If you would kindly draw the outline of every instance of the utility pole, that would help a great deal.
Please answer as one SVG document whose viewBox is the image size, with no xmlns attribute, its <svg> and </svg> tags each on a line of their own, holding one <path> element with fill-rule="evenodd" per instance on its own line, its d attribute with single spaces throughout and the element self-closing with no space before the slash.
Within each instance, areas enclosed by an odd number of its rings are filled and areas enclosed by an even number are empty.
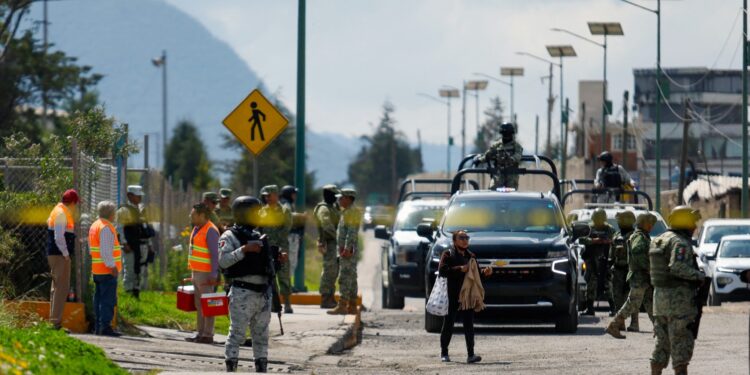
<svg viewBox="0 0 750 375">
<path fill-rule="evenodd" d="M 561 178 L 564 179 L 566 178 L 567 150 L 568 140 L 568 129 L 569 107 L 569 101 L 566 97 L 565 102 L 563 121 L 563 133 L 561 136 Z"/>
<path fill-rule="evenodd" d="M 747 49 L 748 45 L 747 38 L 747 30 L 748 26 L 747 19 L 747 0 L 743 0 L 743 33 L 742 37 L 743 47 L 743 65 L 742 69 L 743 93 L 742 128 L 742 178 L 741 201 L 742 218 L 750 218 L 748 198 L 748 148 L 748 94 L 747 89 L 748 81 L 747 77 L 748 73 L 748 58 Z"/>
<path fill-rule="evenodd" d="M 298 212 L 304 212 L 306 199 L 305 172 L 306 168 L 305 163 L 306 154 L 305 149 L 305 85 L 306 19 L 306 0 L 298 0 L 298 22 L 297 45 L 297 91 L 296 114 L 295 118 L 296 124 L 295 169 L 295 185 L 298 190 L 296 204 Z M 300 241 L 300 246 L 298 254 L 298 266 L 296 270 L 292 270 L 294 273 L 294 285 L 297 290 L 306 291 L 307 289 L 304 283 L 305 279 L 305 250 L 304 241 Z"/>
<path fill-rule="evenodd" d="M 683 99 L 684 110 L 683 135 L 681 152 L 680 169 L 680 174 L 678 196 L 678 202 L 681 202 L 681 204 L 685 204 L 683 197 L 683 193 L 685 188 L 686 183 L 686 179 L 685 172 L 687 160 L 688 138 L 690 121 L 689 120 L 689 107 L 690 103 L 689 99 Z"/>
<path fill-rule="evenodd" d="M 622 152 L 621 161 L 623 165 L 626 165 L 627 156 L 628 140 L 628 110 L 629 92 L 625 89 L 623 97 L 623 115 L 624 115 L 623 119 Z"/>
<path fill-rule="evenodd" d="M 582 154 L 585 159 L 588 155 L 588 144 L 586 134 L 587 134 L 585 121 L 586 117 L 586 103 L 582 101 L 581 106 L 581 115 L 580 120 L 581 130 L 583 135 L 581 138 L 583 143 L 580 148 L 583 150 Z"/>
<path fill-rule="evenodd" d="M 550 156 L 552 151 L 551 144 L 551 133 L 552 117 L 552 113 L 554 105 L 555 98 L 553 96 L 553 65 L 554 64 L 550 63 L 549 67 L 549 71 L 548 80 L 549 78 L 548 87 L 548 96 L 547 103 L 548 101 L 547 112 L 547 131 L 546 148 L 546 152 L 547 156 Z"/>
<path fill-rule="evenodd" d="M 661 102 L 661 48 L 661 13 L 660 8 L 661 0 L 657 0 L 657 8 L 656 12 L 657 20 L 657 68 L 656 81 L 657 87 L 655 115 L 656 119 L 656 142 L 655 149 L 656 169 L 655 173 L 656 181 L 655 187 L 656 197 L 655 196 L 656 211 L 661 213 L 661 118 L 660 114 Z"/>
<path fill-rule="evenodd" d="M 609 107 L 607 105 L 607 35 L 608 34 L 604 33 L 604 41 L 603 45 L 604 53 L 603 77 L 602 88 L 602 97 L 603 101 L 601 131 L 601 150 L 604 151 L 606 146 L 606 132 L 607 116 L 609 111 Z"/>
<path fill-rule="evenodd" d="M 47 97 L 46 76 L 45 71 L 42 71 L 42 78 L 41 82 L 42 90 L 42 125 L 45 129 L 48 126 L 47 121 Z M 43 38 L 44 58 L 47 59 L 48 45 L 48 1 L 44 0 L 43 5 Z"/>
<path fill-rule="evenodd" d="M 461 159 L 466 155 L 466 141 L 465 137 L 466 129 L 466 94 L 467 90 L 466 87 L 466 83 L 464 80 L 462 88 L 463 91 L 462 94 L 463 105 L 462 103 L 462 117 L 461 140 L 462 144 L 461 151 Z"/>
<path fill-rule="evenodd" d="M 537 155 L 539 154 L 539 149 L 538 151 L 539 143 L 539 116 L 537 113 L 536 117 L 535 126 L 535 149 L 534 154 Z"/>
</svg>

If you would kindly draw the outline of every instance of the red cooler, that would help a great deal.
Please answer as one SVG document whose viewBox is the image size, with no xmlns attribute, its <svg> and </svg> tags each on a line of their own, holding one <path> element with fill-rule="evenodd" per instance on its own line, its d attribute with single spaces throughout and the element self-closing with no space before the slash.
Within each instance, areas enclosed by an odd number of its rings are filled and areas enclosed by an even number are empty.
<svg viewBox="0 0 750 375">
<path fill-rule="evenodd" d="M 178 287 L 176 295 L 177 297 L 177 309 L 188 312 L 197 311 L 195 304 L 194 295 L 194 285 L 182 285 Z"/>
<path fill-rule="evenodd" d="M 203 316 L 215 316 L 228 315 L 228 306 L 229 302 L 228 298 L 225 293 L 206 293 L 201 296 L 201 304 L 202 308 Z"/>
</svg>

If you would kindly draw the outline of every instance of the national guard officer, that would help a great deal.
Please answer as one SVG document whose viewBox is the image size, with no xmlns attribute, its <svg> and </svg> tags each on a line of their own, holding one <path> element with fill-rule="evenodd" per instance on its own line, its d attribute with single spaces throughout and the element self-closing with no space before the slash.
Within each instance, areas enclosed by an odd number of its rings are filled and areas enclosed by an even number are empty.
<svg viewBox="0 0 750 375">
<path fill-rule="evenodd" d="M 692 235 L 701 217 L 699 212 L 687 206 L 676 206 L 669 215 L 669 230 L 652 241 L 649 252 L 651 279 L 654 289 L 653 305 L 655 344 L 651 359 L 652 374 L 660 374 L 667 365 L 671 356 L 672 366 L 676 375 L 687 374 L 687 368 L 693 353 L 695 338 L 691 329 L 698 313 L 695 299 L 697 290 L 706 280 L 706 275 L 698 269 L 691 242 Z"/>
<path fill-rule="evenodd" d="M 651 239 L 649 234 L 657 220 L 653 214 L 647 212 L 638 215 L 636 222 L 637 228 L 628 240 L 628 263 L 629 271 L 627 277 L 630 289 L 625 305 L 621 308 L 607 328 L 606 332 L 616 338 L 626 338 L 620 332 L 626 317 L 630 316 L 635 317 L 631 321 L 631 326 L 627 331 L 635 331 L 633 322 L 637 322 L 640 306 L 644 306 L 649 317 L 653 323 L 653 291 L 650 278 L 650 264 L 648 255 Z"/>
<path fill-rule="evenodd" d="M 283 254 L 277 254 L 262 234 L 257 230 L 261 205 L 257 198 L 249 196 L 240 196 L 234 200 L 232 206 L 235 224 L 220 237 L 219 246 L 219 264 L 225 277 L 233 279 L 229 295 L 230 301 L 230 332 L 225 345 L 225 359 L 227 372 L 233 372 L 237 370 L 239 354 L 239 346 L 245 342 L 245 332 L 249 325 L 251 331 L 256 372 L 267 372 L 269 331 L 269 325 L 271 317 L 271 301 L 272 285 L 275 271 L 285 259 Z"/>
<path fill-rule="evenodd" d="M 302 213 L 296 212 L 295 205 L 298 190 L 295 186 L 287 185 L 281 189 L 280 196 L 280 203 L 288 209 L 292 214 L 292 228 L 289 235 L 289 248 L 288 252 L 290 273 L 295 276 L 297 267 L 300 244 L 304 236 L 306 216 L 306 213 Z"/>
<path fill-rule="evenodd" d="M 635 182 L 631 178 L 627 171 L 620 165 L 614 163 L 612 154 L 608 151 L 603 151 L 597 158 L 600 163 L 600 167 L 597 171 L 594 183 L 596 189 L 622 189 L 624 185 L 634 186 Z M 614 194 L 607 192 L 606 194 L 597 194 L 597 203 L 612 203 L 620 200 L 620 194 Z"/>
<path fill-rule="evenodd" d="M 232 212 L 231 207 L 231 200 L 232 190 L 228 188 L 221 188 L 219 192 L 219 198 L 220 196 L 219 205 L 215 211 L 219 221 L 219 223 L 215 223 L 221 232 L 228 229 L 232 226 L 234 221 Z"/>
<path fill-rule="evenodd" d="M 358 234 L 362 217 L 362 213 L 353 205 L 357 195 L 355 189 L 342 189 L 340 194 L 337 195 L 339 203 L 342 209 L 341 217 L 337 229 L 337 242 L 339 261 L 339 285 L 341 296 L 338 306 L 334 309 L 327 312 L 329 314 L 356 314 L 358 305 L 357 300 L 357 262 L 355 254 L 358 250 Z"/>
<path fill-rule="evenodd" d="M 507 122 L 500 125 L 500 129 L 501 139 L 493 142 L 489 149 L 483 154 L 476 157 L 474 164 L 488 162 L 493 170 L 492 175 L 491 189 L 496 189 L 500 187 L 507 187 L 517 189 L 519 178 L 517 174 L 506 174 L 505 170 L 518 168 L 520 162 L 523 154 L 523 149 L 519 143 L 514 140 L 515 128 L 514 124 Z"/>
<path fill-rule="evenodd" d="M 144 194 L 143 189 L 140 185 L 129 185 L 127 189 L 127 201 L 117 210 L 116 219 L 118 226 L 119 238 L 124 250 L 123 273 L 123 285 L 126 291 L 132 294 L 135 298 L 139 298 L 139 290 L 147 288 L 147 275 L 148 269 L 147 264 L 150 256 L 148 243 L 149 239 L 154 236 L 154 231 L 149 225 L 141 205 Z"/>
<path fill-rule="evenodd" d="M 216 213 L 216 209 L 218 202 L 219 204 L 219 199 L 218 195 L 214 192 L 204 192 L 202 195 L 202 202 L 208 207 L 210 212 L 209 215 L 209 220 L 216 225 L 220 225 L 220 219 Z"/>
<path fill-rule="evenodd" d="M 337 229 L 340 218 L 340 214 L 336 196 L 339 192 L 338 188 L 334 185 L 330 184 L 323 187 L 323 201 L 318 203 L 314 209 L 313 214 L 316 220 L 319 235 L 317 243 L 318 250 L 323 256 L 323 267 L 320 280 L 321 308 L 332 308 L 336 306 L 336 302 L 334 298 L 335 290 L 335 283 L 338 276 L 339 268 L 337 254 Z"/>
<path fill-rule="evenodd" d="M 613 238 L 612 244 L 609 251 L 608 261 L 610 266 L 610 276 L 609 283 L 610 297 L 613 302 L 613 306 L 610 306 L 611 312 L 611 317 L 615 315 L 623 305 L 628 295 L 628 286 L 627 282 L 628 266 L 627 254 L 628 256 L 627 242 L 634 229 L 636 218 L 632 211 L 627 210 L 616 213 L 616 219 L 618 223 L 619 229 Z M 637 315 L 635 321 L 631 320 L 631 327 L 635 324 L 637 328 Z"/>
<path fill-rule="evenodd" d="M 603 285 L 606 280 L 606 265 L 599 265 L 601 258 L 606 259 L 606 255 L 611 244 L 615 229 L 606 222 L 607 217 L 606 213 L 603 209 L 599 208 L 592 213 L 591 219 L 592 220 L 590 236 L 581 238 L 580 242 L 586 246 L 582 254 L 586 267 L 585 278 L 587 285 L 587 308 L 583 315 L 595 315 L 594 304 L 598 297 L 599 284 Z M 600 266 L 604 266 L 604 270 L 600 270 Z"/>
<path fill-rule="evenodd" d="M 292 223 L 292 217 L 291 212 L 279 203 L 279 194 L 277 185 L 269 185 L 261 188 L 261 194 L 266 202 L 261 211 L 261 231 L 268 236 L 269 245 L 278 247 L 280 253 L 287 253 L 289 246 L 288 238 Z M 278 281 L 280 295 L 284 297 L 284 313 L 294 313 L 290 302 L 291 288 L 291 281 L 290 268 L 288 262 L 284 262 L 276 276 Z"/>
</svg>

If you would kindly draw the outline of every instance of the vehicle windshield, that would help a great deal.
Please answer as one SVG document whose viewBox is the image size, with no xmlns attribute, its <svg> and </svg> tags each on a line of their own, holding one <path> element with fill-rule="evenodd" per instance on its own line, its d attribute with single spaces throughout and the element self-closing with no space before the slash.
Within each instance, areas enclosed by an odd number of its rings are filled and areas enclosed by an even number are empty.
<svg viewBox="0 0 750 375">
<path fill-rule="evenodd" d="M 667 228 L 664 222 L 657 220 L 649 234 L 652 238 L 662 234 L 667 230 Z M 615 218 L 608 218 L 607 221 L 611 226 L 615 228 L 615 230 L 619 231 L 619 226 Z"/>
<path fill-rule="evenodd" d="M 452 232 L 461 229 L 471 232 L 529 232 L 556 233 L 560 231 L 564 224 L 563 217 L 554 204 L 548 201 L 537 199 L 530 199 L 526 200 L 499 201 L 483 200 L 471 200 L 454 202 L 447 211 L 443 224 L 443 231 Z"/>
<path fill-rule="evenodd" d="M 418 225 L 428 220 L 433 220 L 438 223 L 441 219 L 444 211 L 444 207 L 418 206 L 412 206 L 410 207 L 403 207 L 398 213 L 395 224 L 394 230 L 399 231 L 415 231 Z"/>
<path fill-rule="evenodd" d="M 717 225 L 713 226 L 707 226 L 706 231 L 703 243 L 710 244 L 715 244 L 719 243 L 722 237 L 728 235 L 733 235 L 750 234 L 750 225 Z"/>
<path fill-rule="evenodd" d="M 750 257 L 750 240 L 733 240 L 729 241 L 723 241 L 719 256 L 722 258 L 746 258 Z"/>
</svg>

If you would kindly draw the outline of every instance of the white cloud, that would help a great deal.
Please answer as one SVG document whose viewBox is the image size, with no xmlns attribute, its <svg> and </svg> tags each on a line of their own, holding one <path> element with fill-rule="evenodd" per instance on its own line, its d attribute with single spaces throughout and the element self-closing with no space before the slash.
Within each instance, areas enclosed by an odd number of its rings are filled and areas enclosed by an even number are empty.
<svg viewBox="0 0 750 375">
<path fill-rule="evenodd" d="M 545 119 L 547 87 L 538 79 L 547 73 L 548 65 L 514 54 L 521 49 L 546 57 L 545 44 L 564 43 L 574 44 L 579 56 L 565 61 L 565 95 L 570 98 L 572 108 L 577 107 L 577 84 L 579 80 L 602 79 L 602 49 L 548 29 L 560 26 L 588 37 L 587 21 L 620 21 L 626 35 L 609 39 L 608 73 L 611 89 L 608 96 L 619 109 L 624 89 L 632 91 L 632 69 L 655 66 L 655 15 L 615 0 L 530 0 L 526 1 L 390 0 L 366 1 L 338 0 L 308 1 L 307 60 L 307 122 L 315 130 L 359 135 L 369 131 L 369 124 L 378 120 L 381 103 L 388 98 L 397 106 L 396 116 L 404 133 L 415 140 L 417 129 L 421 129 L 424 142 L 445 142 L 445 107 L 415 95 L 419 92 L 435 93 L 442 84 L 460 86 L 463 79 L 471 79 L 473 71 L 497 75 L 500 65 L 525 66 L 526 76 L 516 80 L 516 110 L 521 127 L 521 139 L 529 150 L 533 147 L 533 122 L 536 114 Z M 296 98 L 296 44 L 297 2 L 292 0 L 214 0 L 167 0 L 197 19 L 219 38 L 229 43 L 264 80 L 271 90 L 281 89 L 282 97 L 294 109 Z M 662 66 L 712 66 L 740 10 L 739 1 L 686 0 L 662 2 Z M 741 50 L 730 60 L 740 42 L 741 18 L 715 68 L 740 68 Z M 509 108 L 508 87 L 490 83 L 489 91 L 481 93 L 482 107 L 488 105 L 487 96 L 499 94 Z M 467 135 L 475 134 L 474 98 L 468 98 Z M 454 101 L 453 136 L 458 138 L 460 122 L 460 102 Z M 557 104 L 553 117 L 553 129 L 558 129 L 559 113 Z M 555 71 L 554 93 L 559 94 L 559 71 Z M 655 7 L 656 1 L 640 1 L 644 6 Z"/>
</svg>

